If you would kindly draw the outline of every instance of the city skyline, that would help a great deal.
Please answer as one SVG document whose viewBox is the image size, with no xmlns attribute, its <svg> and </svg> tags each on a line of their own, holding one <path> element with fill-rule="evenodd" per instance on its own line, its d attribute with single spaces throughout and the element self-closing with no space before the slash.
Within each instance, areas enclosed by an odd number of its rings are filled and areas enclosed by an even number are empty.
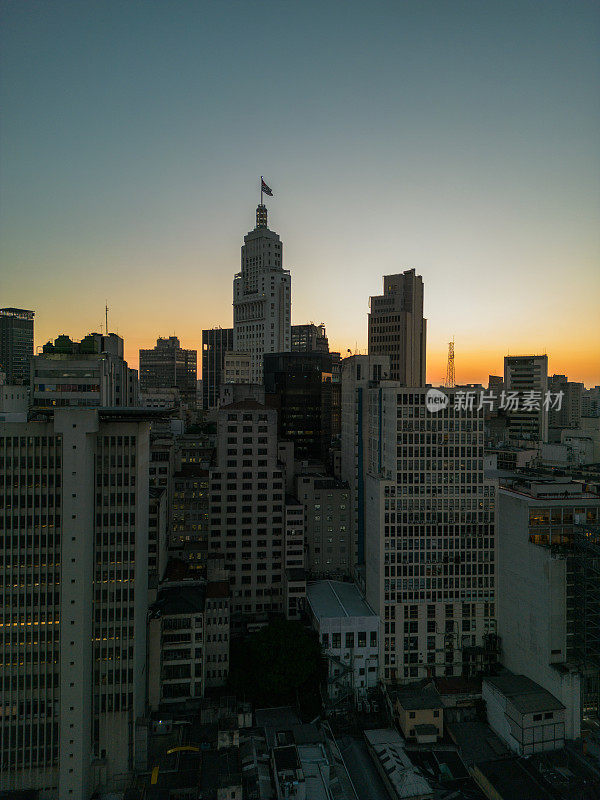
<svg viewBox="0 0 600 800">
<path fill-rule="evenodd" d="M 1 290 L 4 304 L 36 310 L 36 346 L 63 331 L 77 337 L 99 328 L 108 298 L 111 327 L 124 337 L 130 364 L 137 364 L 137 351 L 174 332 L 186 347 L 199 348 L 202 329 L 231 326 L 231 275 L 239 270 L 239 246 L 252 226 L 261 173 L 275 192 L 269 203 L 270 227 L 282 237 L 294 283 L 292 323 L 325 322 L 333 351 L 366 350 L 368 297 L 380 292 L 381 276 L 413 268 L 423 277 L 428 328 L 428 382 L 444 381 L 448 340 L 456 339 L 456 380 L 475 383 L 500 370 L 506 353 L 549 353 L 551 370 L 592 386 L 600 382 L 600 328 L 595 301 L 600 290 L 598 218 L 600 210 L 597 6 L 581 3 L 545 3 L 543 12 L 533 3 L 376 6 L 365 27 L 362 7 L 351 2 L 340 20 L 333 4 L 320 5 L 317 25 L 312 4 L 262 4 L 259 15 L 246 5 L 143 4 L 106 3 L 101 7 L 4 3 L 0 86 L 3 106 Z"/>
</svg>

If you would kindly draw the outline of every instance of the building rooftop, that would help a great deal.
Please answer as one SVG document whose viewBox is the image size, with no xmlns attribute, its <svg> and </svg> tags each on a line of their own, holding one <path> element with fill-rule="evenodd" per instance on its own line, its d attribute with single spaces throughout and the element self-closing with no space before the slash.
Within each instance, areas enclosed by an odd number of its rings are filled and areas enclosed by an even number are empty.
<svg viewBox="0 0 600 800">
<path fill-rule="evenodd" d="M 432 682 L 423 681 L 418 683 L 410 684 L 403 686 L 399 686 L 390 691 L 390 695 L 406 710 L 442 709 L 443 705 L 440 694 Z"/>
<path fill-rule="evenodd" d="M 376 617 L 375 613 L 363 598 L 355 584 L 346 582 L 325 580 L 308 583 L 306 591 L 307 599 L 314 614 L 318 619 L 347 617 Z"/>
<path fill-rule="evenodd" d="M 364 731 L 364 736 L 372 752 L 378 760 L 398 798 L 433 797 L 433 792 L 429 783 L 412 763 L 404 749 L 403 740 L 395 729 L 377 729 Z"/>
<path fill-rule="evenodd" d="M 524 675 L 518 675 L 508 672 L 495 677 L 484 678 L 484 686 L 487 682 L 508 699 L 520 713 L 525 714 L 529 713 L 564 709 L 565 707 L 555 696 Z"/>
<path fill-rule="evenodd" d="M 158 594 L 158 598 L 152 605 L 150 609 L 150 613 L 153 618 L 167 615 L 190 614 L 203 613 L 205 605 L 205 589 L 204 585 L 198 584 L 193 586 L 170 587 L 161 589 Z"/>
</svg>

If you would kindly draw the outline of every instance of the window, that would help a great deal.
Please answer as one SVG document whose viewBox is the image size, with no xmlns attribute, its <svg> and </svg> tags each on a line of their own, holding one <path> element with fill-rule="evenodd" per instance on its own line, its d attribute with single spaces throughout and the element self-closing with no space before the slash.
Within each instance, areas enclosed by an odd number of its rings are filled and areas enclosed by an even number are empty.
<svg viewBox="0 0 600 800">
<path fill-rule="evenodd" d="M 345 647 L 348 648 L 354 648 L 354 632 L 348 632 L 346 633 L 345 642 Z"/>
<path fill-rule="evenodd" d="M 335 649 L 340 649 L 341 647 L 341 633 L 333 633 L 332 636 L 332 648 Z"/>
<path fill-rule="evenodd" d="M 411 719 L 415 719 L 416 715 L 416 712 L 409 712 L 409 718 Z"/>
</svg>

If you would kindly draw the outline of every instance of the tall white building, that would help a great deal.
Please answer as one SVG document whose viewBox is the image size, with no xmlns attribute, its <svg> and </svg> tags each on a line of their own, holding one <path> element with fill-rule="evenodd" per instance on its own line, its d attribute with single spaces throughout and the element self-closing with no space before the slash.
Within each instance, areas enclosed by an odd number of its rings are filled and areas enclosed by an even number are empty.
<svg viewBox="0 0 600 800">
<path fill-rule="evenodd" d="M 146 632 L 148 561 L 148 418 L 134 409 L 57 409 L 43 421 L 0 424 L 0 645 L 2 658 L 0 704 L 0 790 L 39 789 L 42 800 L 89 797 L 96 787 L 130 771 L 134 760 L 136 720 L 146 712 Z"/>
<path fill-rule="evenodd" d="M 384 628 L 380 651 L 381 678 L 401 681 L 427 677 L 474 674 L 496 659 L 495 624 L 495 486 L 484 479 L 483 465 L 484 411 L 456 409 L 452 398 L 445 409 L 430 411 L 426 403 L 427 388 L 408 389 L 395 382 L 385 382 L 370 390 L 370 463 L 366 483 L 366 534 L 365 549 L 367 600 L 380 617 Z"/>
<path fill-rule="evenodd" d="M 249 352 L 251 360 L 250 383 L 263 383 L 263 353 L 286 352 L 291 351 L 291 278 L 289 270 L 283 270 L 283 246 L 278 234 L 267 228 L 267 208 L 263 205 L 258 205 L 256 213 L 256 228 L 244 236 L 244 244 L 241 249 L 241 272 L 235 275 L 233 287 L 234 329 L 234 351 Z"/>
</svg>

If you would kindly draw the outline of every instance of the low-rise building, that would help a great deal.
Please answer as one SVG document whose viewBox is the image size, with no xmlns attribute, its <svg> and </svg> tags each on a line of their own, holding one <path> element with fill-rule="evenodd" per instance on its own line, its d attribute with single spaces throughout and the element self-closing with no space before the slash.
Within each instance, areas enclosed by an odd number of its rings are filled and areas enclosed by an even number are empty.
<svg viewBox="0 0 600 800">
<path fill-rule="evenodd" d="M 366 730 L 364 734 L 369 752 L 374 761 L 376 766 L 391 797 L 395 800 L 431 800 L 435 797 L 432 787 L 418 769 L 412 763 L 405 751 L 403 742 L 396 729 L 384 729 Z"/>
<path fill-rule="evenodd" d="M 415 739 L 420 744 L 435 742 L 443 736 L 443 703 L 440 695 L 432 682 L 421 682 L 416 684 L 411 684 L 388 690 L 399 725 L 406 739 Z"/>
<path fill-rule="evenodd" d="M 525 676 L 506 672 L 499 676 L 483 678 L 482 694 L 487 710 L 488 722 L 497 735 L 518 755 L 530 755 L 534 753 L 558 749 L 564 746 L 565 732 L 565 706 L 555 697 L 543 688 Z"/>
<path fill-rule="evenodd" d="M 354 584 L 337 581 L 318 581 L 307 584 L 306 593 L 310 619 L 319 636 L 323 650 L 328 660 L 328 679 L 329 695 L 332 700 L 342 693 L 354 692 L 358 695 L 365 694 L 367 690 L 376 686 L 378 681 L 378 655 L 379 619 L 363 598 Z"/>
</svg>

